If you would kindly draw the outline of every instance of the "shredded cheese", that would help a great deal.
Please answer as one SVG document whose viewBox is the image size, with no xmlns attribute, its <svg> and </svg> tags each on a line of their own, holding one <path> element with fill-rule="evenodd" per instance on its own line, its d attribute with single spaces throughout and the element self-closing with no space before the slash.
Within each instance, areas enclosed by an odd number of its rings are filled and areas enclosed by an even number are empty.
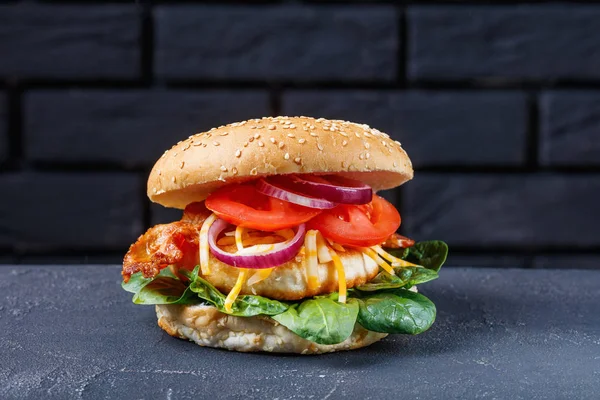
<svg viewBox="0 0 600 400">
<path fill-rule="evenodd" d="M 316 230 L 309 230 L 305 236 L 305 240 L 306 258 L 305 256 L 307 271 L 307 281 L 309 289 L 316 289 L 318 286 L 318 268 L 317 247 L 316 238 L 318 231 Z"/>
<path fill-rule="evenodd" d="M 361 250 L 369 257 L 374 260 L 377 264 L 390 274 L 395 275 L 394 269 L 373 251 L 372 249 L 368 248 L 362 248 Z"/>
<path fill-rule="evenodd" d="M 332 249 L 328 249 L 333 262 L 337 272 L 338 278 L 338 288 L 339 296 L 338 301 L 342 303 L 346 303 L 347 293 L 347 289 L 345 273 L 344 267 L 339 257 L 336 252 Z"/>
<path fill-rule="evenodd" d="M 288 228 L 288 229 L 281 230 L 274 232 L 278 235 L 288 240 L 289 240 L 296 236 L 294 235 L 296 234 L 292 229 Z"/>
<path fill-rule="evenodd" d="M 268 278 L 272 272 L 273 272 L 274 268 L 264 268 L 266 269 L 261 269 L 257 271 L 251 276 L 247 282 L 248 285 L 251 286 L 260 282 Z"/>
<path fill-rule="evenodd" d="M 227 296 L 224 304 L 226 311 L 231 312 L 232 310 L 232 306 L 239 294 L 243 285 L 247 278 L 248 270 L 246 269 L 240 269 L 237 280 L 234 286 Z"/>
<path fill-rule="evenodd" d="M 385 259 L 390 262 L 393 267 L 421 267 L 421 266 L 409 262 L 396 257 L 390 254 L 384 250 L 379 246 L 372 246 L 371 248 Z"/>
<path fill-rule="evenodd" d="M 203 275 L 208 275 L 212 272 L 210 271 L 209 258 L 208 231 L 217 218 L 216 214 L 213 213 L 205 220 L 201 228 L 199 235 L 199 257 L 201 269 Z"/>
<path fill-rule="evenodd" d="M 235 241 L 238 252 L 239 251 L 244 249 L 242 238 L 244 233 L 244 228 L 240 226 L 237 226 L 235 232 Z"/>
<path fill-rule="evenodd" d="M 322 235 L 319 231 L 316 237 L 317 253 L 318 259 L 320 263 L 324 264 L 332 261 L 332 257 L 330 254 L 329 248 L 328 248 Z"/>
<path fill-rule="evenodd" d="M 337 251 L 344 252 L 346 251 L 343 246 L 339 245 L 339 244 L 334 242 L 330 239 L 327 239 L 327 241 L 332 248 Z"/>
</svg>

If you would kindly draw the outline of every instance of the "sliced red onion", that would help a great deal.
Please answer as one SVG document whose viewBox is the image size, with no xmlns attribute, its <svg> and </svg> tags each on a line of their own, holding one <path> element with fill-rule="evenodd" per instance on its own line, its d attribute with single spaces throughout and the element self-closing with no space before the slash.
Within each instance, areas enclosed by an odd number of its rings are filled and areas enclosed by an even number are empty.
<svg viewBox="0 0 600 400">
<path fill-rule="evenodd" d="M 230 253 L 224 251 L 217 246 L 216 239 L 218 235 L 230 224 L 222 219 L 217 219 L 211 226 L 208 233 L 208 243 L 212 254 L 220 261 L 227 264 L 238 268 L 261 269 L 276 267 L 287 262 L 296 256 L 304 241 L 306 229 L 304 224 L 298 225 L 298 230 L 293 238 L 289 241 L 275 244 L 275 249 L 271 251 L 260 254 L 246 255 Z"/>
<path fill-rule="evenodd" d="M 327 176 L 318 176 L 319 179 L 314 181 L 295 175 L 290 176 L 277 176 L 272 178 L 275 183 L 303 194 L 316 197 L 337 203 L 350 204 L 366 204 L 372 201 L 373 193 L 371 187 L 359 181 L 335 175 Z"/>
<path fill-rule="evenodd" d="M 263 194 L 292 203 L 311 208 L 320 209 L 330 209 L 336 207 L 336 203 L 324 199 L 305 196 L 301 194 L 295 193 L 278 185 L 272 184 L 264 179 L 260 179 L 256 185 L 256 189 Z"/>
</svg>

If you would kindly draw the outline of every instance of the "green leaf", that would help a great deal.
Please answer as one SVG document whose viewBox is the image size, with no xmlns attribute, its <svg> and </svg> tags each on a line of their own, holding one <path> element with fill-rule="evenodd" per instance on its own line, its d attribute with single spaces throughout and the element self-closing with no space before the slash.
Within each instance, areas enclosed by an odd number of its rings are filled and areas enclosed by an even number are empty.
<svg viewBox="0 0 600 400">
<path fill-rule="evenodd" d="M 196 295 L 189 290 L 187 284 L 178 279 L 159 276 L 146 285 L 138 292 L 134 296 L 132 301 L 136 304 L 191 304 L 198 303 L 198 299 Z"/>
<path fill-rule="evenodd" d="M 395 250 L 390 250 L 390 253 L 398 257 L 415 264 L 420 265 L 428 269 L 438 272 L 446 260 L 448 252 L 448 247 L 446 243 L 442 241 L 427 241 L 423 242 L 419 242 L 410 248 Z"/>
<path fill-rule="evenodd" d="M 388 291 L 364 294 L 358 298 L 359 306 L 358 321 L 365 329 L 377 332 L 389 333 L 410 334 L 414 335 L 424 332 L 433 324 L 436 314 L 436 309 L 434 304 L 427 298 L 419 293 L 415 293 L 405 289 L 396 289 Z"/>
<path fill-rule="evenodd" d="M 145 286 L 153 280 L 153 278 L 145 278 L 141 272 L 137 272 L 131 276 L 127 283 L 123 281 L 121 284 L 122 288 L 127 291 L 133 293 L 137 293 Z"/>
<path fill-rule="evenodd" d="M 272 318 L 298 335 L 308 340 L 321 344 L 334 344 L 342 342 L 350 336 L 354 329 L 359 309 L 356 299 L 348 299 L 346 304 L 337 302 L 337 292 L 331 295 L 324 297 L 316 297 L 291 306 L 283 313 L 277 315 L 273 315 Z"/>
<path fill-rule="evenodd" d="M 232 311 L 228 312 L 224 305 L 226 296 L 208 282 L 196 275 L 192 277 L 193 281 L 190 284 L 189 288 L 193 292 L 200 298 L 215 306 L 221 312 L 231 315 L 248 317 L 258 315 L 274 315 L 282 313 L 287 310 L 289 306 L 285 303 L 276 300 L 272 300 L 261 296 L 247 295 L 239 295 L 232 306 Z"/>
<path fill-rule="evenodd" d="M 393 289 L 412 286 L 430 281 L 438 278 L 438 275 L 436 271 L 430 269 L 418 267 L 402 267 L 400 268 L 395 268 L 396 275 L 392 275 L 385 271 L 380 272 L 374 279 L 365 284 L 358 286 L 357 289 L 361 291 L 375 291 L 387 289 Z"/>
</svg>

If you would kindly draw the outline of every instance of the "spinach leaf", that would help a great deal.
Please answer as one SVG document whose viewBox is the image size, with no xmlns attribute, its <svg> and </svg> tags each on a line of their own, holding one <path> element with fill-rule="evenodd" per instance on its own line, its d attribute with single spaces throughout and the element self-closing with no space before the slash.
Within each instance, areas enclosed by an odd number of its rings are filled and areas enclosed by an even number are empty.
<svg viewBox="0 0 600 400">
<path fill-rule="evenodd" d="M 131 276 L 127 283 L 123 281 L 121 284 L 122 288 L 127 291 L 133 293 L 137 293 L 145 286 L 155 278 L 145 278 L 141 272 L 137 272 Z"/>
<path fill-rule="evenodd" d="M 415 264 L 420 265 L 428 269 L 438 272 L 446 260 L 448 252 L 448 247 L 446 243 L 442 241 L 427 241 L 423 242 L 419 242 L 409 248 L 397 250 L 391 250 L 390 253 L 398 257 Z"/>
<path fill-rule="evenodd" d="M 172 278 L 159 276 L 146 285 L 138 292 L 134 296 L 132 301 L 136 304 L 193 304 L 199 302 L 197 297 L 194 293 L 190 291 L 188 285 L 180 280 Z"/>
<path fill-rule="evenodd" d="M 396 275 L 392 275 L 385 271 L 380 272 L 374 279 L 365 284 L 358 286 L 357 289 L 361 291 L 369 291 L 369 292 L 387 289 L 394 289 L 404 287 L 409 287 L 430 281 L 438 278 L 438 274 L 434 270 L 418 267 L 402 267 L 395 269 Z"/>
<path fill-rule="evenodd" d="M 260 296 L 250 295 L 239 295 L 232 306 L 232 311 L 228 312 L 224 307 L 226 296 L 207 281 L 199 277 L 196 270 L 196 274 L 192 273 L 192 281 L 190 284 L 189 289 L 193 292 L 200 298 L 208 302 L 214 306 L 220 311 L 230 315 L 248 317 L 258 315 L 274 315 L 282 313 L 287 310 L 289 306 L 285 303 Z"/>
<path fill-rule="evenodd" d="M 359 309 L 356 299 L 349 298 L 346 304 L 337 302 L 337 292 L 329 296 L 321 296 L 313 298 L 291 306 L 283 313 L 271 316 L 275 320 L 296 334 L 308 340 L 321 344 L 334 344 L 342 342 L 350 336 L 354 329 Z"/>
<path fill-rule="evenodd" d="M 436 310 L 435 306 L 429 299 L 422 295 L 405 289 L 397 289 L 387 291 L 372 293 L 361 295 L 356 292 L 352 294 L 360 296 L 357 300 L 359 304 L 358 322 L 366 329 L 377 332 L 391 333 L 410 334 L 414 335 L 424 332 L 433 324 L 436 314 Z"/>
</svg>

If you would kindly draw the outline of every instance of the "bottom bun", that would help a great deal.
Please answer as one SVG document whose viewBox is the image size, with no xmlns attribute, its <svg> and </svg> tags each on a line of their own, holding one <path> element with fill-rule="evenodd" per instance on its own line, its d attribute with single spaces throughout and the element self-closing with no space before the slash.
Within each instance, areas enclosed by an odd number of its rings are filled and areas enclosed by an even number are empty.
<svg viewBox="0 0 600 400">
<path fill-rule="evenodd" d="M 266 316 L 244 317 L 233 316 L 222 313 L 212 306 L 202 305 L 157 305 L 156 310 L 159 326 L 171 336 L 190 340 L 201 346 L 205 346 L 243 352 L 268 352 L 310 354 L 316 354 L 355 349 L 367 346 L 387 336 L 387 334 L 368 331 L 357 323 L 351 336 L 341 343 L 330 345 L 321 345 L 302 338 L 274 320 Z"/>
</svg>

